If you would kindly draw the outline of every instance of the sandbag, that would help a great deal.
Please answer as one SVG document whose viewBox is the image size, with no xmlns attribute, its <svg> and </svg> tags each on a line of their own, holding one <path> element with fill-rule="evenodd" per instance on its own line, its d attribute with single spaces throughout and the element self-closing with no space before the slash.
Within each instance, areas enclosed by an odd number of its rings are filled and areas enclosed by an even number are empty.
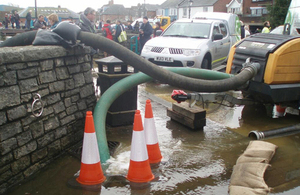
<svg viewBox="0 0 300 195">
<path fill-rule="evenodd" d="M 80 27 L 75 24 L 73 24 L 67 21 L 63 21 L 65 22 L 60 22 L 57 26 L 57 27 L 52 30 L 54 32 L 61 36 L 64 39 L 72 42 L 72 44 L 76 44 L 77 38 L 78 35 L 81 30 Z"/>
<path fill-rule="evenodd" d="M 230 195 L 265 195 L 269 193 L 269 191 L 264 189 L 255 188 L 251 188 L 240 186 L 231 186 L 230 185 L 229 190 Z"/>
<path fill-rule="evenodd" d="M 269 163 L 274 155 L 275 153 L 275 151 L 271 150 L 246 150 L 243 154 L 243 156 L 257 158 L 265 158 L 267 159 L 267 163 Z"/>
<path fill-rule="evenodd" d="M 240 186 L 252 188 L 257 188 L 262 189 L 266 191 L 270 191 L 269 187 L 268 186 L 265 182 L 263 177 L 266 170 L 270 165 L 269 164 L 259 163 L 240 163 L 242 164 L 238 164 L 233 167 L 233 172 L 231 176 L 231 179 L 230 186 Z"/>
<path fill-rule="evenodd" d="M 70 49 L 71 47 L 69 43 L 62 38 L 62 37 L 55 33 L 51 31 L 47 30 L 39 29 L 36 34 L 36 36 L 32 44 L 33 45 L 60 45 L 67 49 Z"/>
<path fill-rule="evenodd" d="M 236 164 L 233 168 L 233 170 L 230 183 L 229 190 L 230 195 L 268 195 L 271 189 L 267 185 L 264 180 L 264 174 L 266 170 L 270 165 L 268 164 L 274 155 L 277 148 L 277 146 L 273 144 L 267 142 L 261 141 L 250 141 L 249 145 L 244 152 L 238 159 Z"/>
<path fill-rule="evenodd" d="M 247 148 L 245 149 L 248 150 L 270 150 L 275 151 L 278 147 L 275 145 L 271 143 L 263 141 L 255 140 L 254 141 L 250 141 L 250 142 Z"/>
<path fill-rule="evenodd" d="M 260 157 L 251 157 L 243 155 L 241 155 L 238 159 L 236 163 L 236 164 L 245 163 L 267 163 L 267 164 L 269 163 L 269 159 L 268 158 Z"/>
</svg>

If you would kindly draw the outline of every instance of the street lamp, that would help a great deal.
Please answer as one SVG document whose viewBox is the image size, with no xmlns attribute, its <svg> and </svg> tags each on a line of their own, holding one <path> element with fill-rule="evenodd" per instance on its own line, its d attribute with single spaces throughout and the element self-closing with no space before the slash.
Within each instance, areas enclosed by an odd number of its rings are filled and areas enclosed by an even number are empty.
<svg viewBox="0 0 300 195">
<path fill-rule="evenodd" d="M 189 6 L 189 18 L 190 20 L 191 9 L 192 3 L 193 5 L 193 0 L 188 0 Z"/>
<path fill-rule="evenodd" d="M 35 0 L 35 15 L 36 19 L 38 19 L 37 12 L 37 0 Z"/>
<path fill-rule="evenodd" d="M 144 14 L 142 15 L 147 16 L 146 11 L 146 0 L 144 0 Z"/>
</svg>

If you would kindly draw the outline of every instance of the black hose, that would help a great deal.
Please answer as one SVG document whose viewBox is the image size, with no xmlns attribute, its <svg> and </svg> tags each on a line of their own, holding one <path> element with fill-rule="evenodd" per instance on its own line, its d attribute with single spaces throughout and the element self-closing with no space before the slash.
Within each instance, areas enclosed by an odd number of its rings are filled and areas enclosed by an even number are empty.
<svg viewBox="0 0 300 195">
<path fill-rule="evenodd" d="M 155 79 L 165 82 L 173 86 L 179 87 L 183 89 L 200 92 L 220 92 L 237 89 L 245 84 L 252 78 L 256 75 L 257 71 L 259 68 L 259 64 L 255 64 L 251 66 L 247 67 L 237 75 L 233 77 L 226 79 L 214 81 L 209 80 L 195 79 L 183 76 L 177 74 L 164 69 L 154 64 L 143 58 L 119 44 L 112 41 L 102 36 L 82 31 L 78 35 L 78 39 L 82 41 L 86 45 L 105 51 L 115 56 L 126 63 L 141 71 Z M 19 46 L 30 45 L 34 39 L 36 31 L 31 31 L 20 34 L 5 41 L 0 45 L 1 47 L 10 46 Z"/>
<path fill-rule="evenodd" d="M 214 81 L 198 79 L 195 79 L 179 75 L 172 72 L 166 70 L 154 64 L 132 52 L 126 48 L 104 37 L 95 34 L 84 32 L 80 32 L 77 38 L 87 45 L 107 52 L 115 56 L 123 61 L 128 64 L 134 67 L 155 79 L 162 81 L 174 86 L 193 91 L 202 92 L 219 92 L 237 89 L 242 86 L 248 81 L 255 75 L 257 71 L 257 67 L 250 67 L 246 68 L 239 74 L 233 77 L 226 79 Z"/>
<path fill-rule="evenodd" d="M 21 33 L 16 35 L 13 37 L 6 40 L 0 44 L 0 47 L 6 47 L 21 46 L 32 45 L 33 40 L 34 41 L 37 31 L 29 31 L 27 32 Z"/>
<path fill-rule="evenodd" d="M 248 136 L 249 137 L 253 139 L 257 139 L 258 140 L 267 138 L 271 137 L 286 136 L 294 134 L 300 133 L 300 124 L 299 124 L 291 126 L 265 131 L 251 131 Z"/>
</svg>

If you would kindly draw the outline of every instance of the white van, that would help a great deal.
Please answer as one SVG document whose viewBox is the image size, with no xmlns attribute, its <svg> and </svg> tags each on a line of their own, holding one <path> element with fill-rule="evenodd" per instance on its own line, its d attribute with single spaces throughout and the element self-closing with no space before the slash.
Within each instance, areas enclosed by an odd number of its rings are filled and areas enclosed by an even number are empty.
<svg viewBox="0 0 300 195">
<path fill-rule="evenodd" d="M 178 20 L 170 25 L 162 34 L 161 36 L 149 40 L 145 45 L 142 51 L 141 56 L 158 65 L 165 66 L 190 67 L 210 69 L 213 69 L 225 62 L 229 53 L 231 46 L 240 40 L 240 22 L 237 15 L 229 13 L 221 13 L 213 12 L 211 13 L 205 12 L 194 14 L 193 19 L 184 19 Z"/>
<path fill-rule="evenodd" d="M 293 35 L 300 35 L 300 1 L 298 0 L 292 0 L 289 7 L 288 12 L 285 19 L 285 24 L 289 23 L 291 25 L 290 28 L 290 34 Z"/>
</svg>

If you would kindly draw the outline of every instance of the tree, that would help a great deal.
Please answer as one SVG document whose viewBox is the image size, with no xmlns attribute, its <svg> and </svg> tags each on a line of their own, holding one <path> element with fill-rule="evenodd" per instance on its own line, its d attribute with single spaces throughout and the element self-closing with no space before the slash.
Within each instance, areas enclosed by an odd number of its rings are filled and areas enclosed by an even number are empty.
<svg viewBox="0 0 300 195">
<path fill-rule="evenodd" d="M 272 27 L 274 28 L 280 25 L 283 25 L 284 23 L 291 0 L 273 0 L 273 5 L 270 5 L 266 8 L 268 9 L 269 15 L 267 19 L 269 20 Z"/>
</svg>

